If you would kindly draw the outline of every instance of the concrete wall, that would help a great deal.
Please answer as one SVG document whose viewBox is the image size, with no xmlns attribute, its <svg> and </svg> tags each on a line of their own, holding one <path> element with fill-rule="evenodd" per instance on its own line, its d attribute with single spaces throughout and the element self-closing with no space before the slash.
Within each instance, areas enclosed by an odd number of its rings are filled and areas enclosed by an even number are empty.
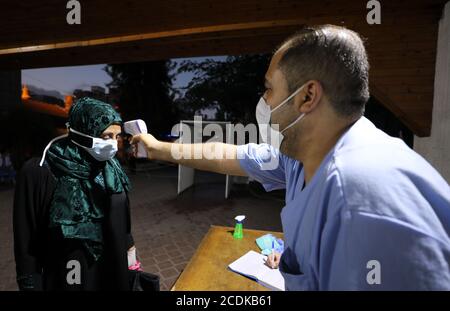
<svg viewBox="0 0 450 311">
<path fill-rule="evenodd" d="M 20 69 L 15 71 L 0 71 L 0 114 L 10 109 L 12 106 L 20 104 L 21 86 L 21 73 Z"/>
<path fill-rule="evenodd" d="M 434 87 L 434 92 L 433 111 L 431 136 L 426 138 L 415 137 L 414 142 L 414 149 L 431 163 L 450 184 L 450 2 L 447 2 L 439 26 L 438 47 L 437 51 L 436 68 Z"/>
</svg>

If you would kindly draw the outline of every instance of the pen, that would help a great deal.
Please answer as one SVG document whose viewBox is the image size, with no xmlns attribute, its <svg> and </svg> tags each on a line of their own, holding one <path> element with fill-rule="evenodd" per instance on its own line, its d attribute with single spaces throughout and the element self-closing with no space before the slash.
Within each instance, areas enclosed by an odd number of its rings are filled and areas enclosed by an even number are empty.
<svg viewBox="0 0 450 311">
<path fill-rule="evenodd" d="M 274 239 L 272 242 L 272 268 L 274 268 L 275 257 L 274 246 Z"/>
</svg>

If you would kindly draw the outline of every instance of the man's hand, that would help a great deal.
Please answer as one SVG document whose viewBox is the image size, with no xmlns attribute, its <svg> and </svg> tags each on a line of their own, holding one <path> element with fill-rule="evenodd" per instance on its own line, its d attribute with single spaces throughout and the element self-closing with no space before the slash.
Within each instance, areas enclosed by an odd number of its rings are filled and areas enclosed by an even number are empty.
<svg viewBox="0 0 450 311">
<path fill-rule="evenodd" d="M 273 269 L 277 269 L 279 266 L 281 255 L 280 253 L 275 252 L 274 255 L 270 254 L 267 258 L 266 265 Z"/>
<path fill-rule="evenodd" d="M 140 134 L 133 136 L 130 142 L 133 146 L 133 152 L 135 157 L 137 152 L 136 144 L 140 142 L 142 142 L 147 150 L 147 154 L 149 159 L 155 159 L 155 155 L 154 154 L 156 150 L 160 147 L 161 143 L 161 142 L 156 139 L 153 135 L 149 134 Z"/>
</svg>

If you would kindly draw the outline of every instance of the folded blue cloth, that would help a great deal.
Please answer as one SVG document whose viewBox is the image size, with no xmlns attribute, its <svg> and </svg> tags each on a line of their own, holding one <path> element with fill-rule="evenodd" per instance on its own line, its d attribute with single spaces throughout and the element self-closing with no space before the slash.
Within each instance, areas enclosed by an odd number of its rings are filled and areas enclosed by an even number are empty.
<svg viewBox="0 0 450 311">
<path fill-rule="evenodd" d="M 275 252 L 279 253 L 283 253 L 284 249 L 284 242 L 282 239 L 278 239 L 271 234 L 266 234 L 256 239 L 256 242 L 258 246 L 262 251 L 261 253 L 264 255 L 268 255 L 272 253 L 272 247 L 274 248 Z"/>
</svg>

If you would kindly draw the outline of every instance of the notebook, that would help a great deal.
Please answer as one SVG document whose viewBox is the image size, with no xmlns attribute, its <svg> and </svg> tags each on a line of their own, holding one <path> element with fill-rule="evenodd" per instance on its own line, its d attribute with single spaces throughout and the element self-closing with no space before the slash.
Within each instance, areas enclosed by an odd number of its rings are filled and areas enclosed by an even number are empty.
<svg viewBox="0 0 450 311">
<path fill-rule="evenodd" d="M 284 279 L 279 270 L 280 269 L 273 269 L 265 265 L 265 262 L 267 257 L 254 251 L 250 251 L 232 263 L 228 266 L 230 270 L 237 273 L 250 278 L 254 280 L 260 284 L 272 290 L 284 291 L 285 289 Z"/>
</svg>

